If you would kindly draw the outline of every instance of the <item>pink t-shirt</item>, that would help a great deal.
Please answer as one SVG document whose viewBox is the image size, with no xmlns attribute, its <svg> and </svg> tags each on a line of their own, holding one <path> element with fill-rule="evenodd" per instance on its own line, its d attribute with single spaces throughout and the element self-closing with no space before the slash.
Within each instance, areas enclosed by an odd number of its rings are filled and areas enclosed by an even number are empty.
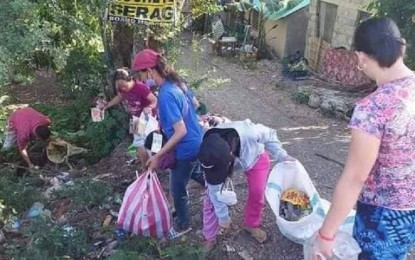
<svg viewBox="0 0 415 260">
<path fill-rule="evenodd" d="M 50 119 L 46 116 L 31 108 L 27 107 L 28 108 L 22 108 L 15 111 L 10 115 L 9 120 L 9 127 L 16 132 L 17 143 L 18 149 L 24 149 L 29 141 L 36 139 L 35 128 L 42 125 L 49 126 L 51 123 Z"/>
<path fill-rule="evenodd" d="M 126 107 L 127 111 L 131 114 L 139 117 L 144 108 L 150 105 L 151 103 L 152 102 L 147 99 L 148 96 L 151 92 L 149 88 L 144 84 L 138 81 L 136 81 L 133 87 L 130 91 L 126 92 L 119 90 L 119 93 L 123 96 L 124 100 L 124 102 L 123 102 Z"/>
<path fill-rule="evenodd" d="M 415 209 L 415 75 L 380 85 L 376 91 L 358 102 L 349 125 L 351 128 L 363 131 L 380 139 L 381 141 L 378 157 L 365 184 L 360 196 L 359 200 L 364 203 L 394 209 Z"/>
</svg>

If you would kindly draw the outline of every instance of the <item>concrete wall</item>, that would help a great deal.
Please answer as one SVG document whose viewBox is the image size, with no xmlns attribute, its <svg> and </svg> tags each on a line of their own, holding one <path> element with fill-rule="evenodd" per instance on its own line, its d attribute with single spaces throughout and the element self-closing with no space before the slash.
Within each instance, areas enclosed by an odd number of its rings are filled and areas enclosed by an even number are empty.
<svg viewBox="0 0 415 260">
<path fill-rule="evenodd" d="M 277 25 L 277 27 L 269 32 L 266 37 L 266 41 L 268 46 L 276 53 L 279 58 L 282 58 L 299 50 L 304 53 L 305 48 L 307 28 L 308 19 L 308 8 L 306 7 L 288 16 L 283 18 L 276 21 L 266 21 L 265 26 L 267 33 L 273 26 Z M 247 11 L 246 15 L 246 19 L 249 19 L 249 14 Z"/>
<path fill-rule="evenodd" d="M 303 55 L 305 50 L 306 44 L 307 30 L 307 26 L 309 18 L 309 12 L 308 7 L 306 7 L 292 14 L 287 17 L 288 21 L 287 35 L 286 44 L 285 55 L 283 56 L 289 55 L 295 53 L 298 49 Z"/>
<path fill-rule="evenodd" d="M 316 38 L 318 34 L 318 10 L 319 0 L 311 0 L 309 11 L 310 16 L 308 25 L 305 55 L 309 60 L 319 56 L 319 54 L 322 50 L 318 46 L 327 46 L 327 44 L 333 47 L 342 47 L 351 48 L 354 32 L 358 17 L 359 11 L 368 11 L 364 8 L 370 3 L 370 0 L 322 0 L 325 2 L 337 5 L 337 10 L 336 21 L 334 25 L 334 29 L 331 43 L 316 44 Z M 311 64 L 309 65 L 316 71 L 320 64 Z M 313 45 L 318 48 L 312 48 Z"/>
<path fill-rule="evenodd" d="M 268 33 L 266 38 L 267 40 L 267 45 L 276 53 L 279 58 L 281 58 L 285 55 L 287 37 L 288 19 L 284 18 L 276 21 L 267 21 L 265 25 L 266 31 L 267 31 L 275 25 L 277 25 L 277 27 Z"/>
</svg>

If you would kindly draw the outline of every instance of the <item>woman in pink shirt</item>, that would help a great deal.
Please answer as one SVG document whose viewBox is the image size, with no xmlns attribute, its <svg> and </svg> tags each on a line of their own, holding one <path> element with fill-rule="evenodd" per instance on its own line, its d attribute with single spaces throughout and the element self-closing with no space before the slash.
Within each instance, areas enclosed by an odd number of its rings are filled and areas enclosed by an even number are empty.
<svg viewBox="0 0 415 260">
<path fill-rule="evenodd" d="M 331 207 L 323 225 L 318 233 L 314 247 L 315 251 L 327 257 L 331 257 L 337 229 L 357 202 L 357 208 L 353 236 L 362 250 L 359 259 L 404 259 L 412 248 L 415 240 L 415 74 L 404 64 L 405 44 L 397 26 L 393 21 L 387 18 L 372 18 L 361 23 L 356 30 L 354 38 L 354 47 L 359 61 L 358 68 L 377 83 L 377 90 L 357 103 L 350 124 L 352 138 L 346 165 L 336 186 Z"/>
<path fill-rule="evenodd" d="M 3 147 L 3 150 L 14 147 L 16 145 L 22 157 L 29 167 L 30 168 L 35 167 L 28 155 L 27 149 L 29 142 L 37 139 L 41 139 L 45 141 L 49 140 L 51 133 L 49 127 L 51 124 L 51 120 L 46 116 L 37 111 L 29 107 L 25 107 L 27 108 L 22 108 L 15 111 L 9 116 L 7 129 L 9 133 Z"/>
<path fill-rule="evenodd" d="M 147 86 L 139 81 L 134 80 L 128 69 L 124 68 L 116 70 L 114 77 L 115 84 L 118 92 L 117 96 L 116 96 L 106 105 L 105 110 L 120 103 L 124 102 L 126 108 L 131 115 L 139 117 L 142 112 L 155 115 L 157 107 L 157 99 Z M 144 166 L 148 158 L 148 155 L 144 147 L 145 137 L 146 136 L 142 136 L 134 134 L 134 140 L 133 145 L 137 147 L 137 152 L 140 159 L 141 165 Z"/>
</svg>

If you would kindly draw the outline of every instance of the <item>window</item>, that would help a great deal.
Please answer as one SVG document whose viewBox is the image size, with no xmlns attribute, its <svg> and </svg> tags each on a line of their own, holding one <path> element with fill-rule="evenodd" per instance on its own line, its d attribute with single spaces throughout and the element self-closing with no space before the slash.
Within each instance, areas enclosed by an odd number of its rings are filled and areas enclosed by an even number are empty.
<svg viewBox="0 0 415 260">
<path fill-rule="evenodd" d="M 258 10 L 252 9 L 250 13 L 250 25 L 256 30 L 258 30 L 259 20 L 259 12 L 257 11 Z"/>
<path fill-rule="evenodd" d="M 318 20 L 319 24 L 318 29 L 318 37 L 322 38 L 325 42 L 331 43 L 335 24 L 337 15 L 337 5 L 329 3 L 323 1 L 319 1 L 319 9 L 318 16 L 319 16 Z"/>
<path fill-rule="evenodd" d="M 371 14 L 367 12 L 361 11 L 359 11 L 358 14 L 356 21 L 356 26 L 360 24 L 363 21 L 371 17 Z"/>
</svg>

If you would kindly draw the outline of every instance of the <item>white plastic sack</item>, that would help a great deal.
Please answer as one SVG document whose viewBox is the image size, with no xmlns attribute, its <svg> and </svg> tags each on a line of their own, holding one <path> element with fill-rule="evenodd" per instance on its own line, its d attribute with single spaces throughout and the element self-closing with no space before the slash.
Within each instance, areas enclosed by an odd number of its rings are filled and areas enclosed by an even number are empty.
<svg viewBox="0 0 415 260">
<path fill-rule="evenodd" d="M 223 185 L 222 189 L 216 193 L 216 198 L 220 201 L 224 203 L 229 206 L 235 205 L 237 202 L 237 195 L 234 190 L 232 179 L 228 178 Z"/>
<path fill-rule="evenodd" d="M 294 242 L 302 244 L 316 232 L 321 226 L 327 213 L 330 204 L 328 201 L 322 200 L 308 174 L 302 164 L 298 161 L 287 161 L 276 164 L 270 174 L 265 192 L 266 198 L 270 206 L 276 217 L 277 226 L 283 235 Z M 287 221 L 279 215 L 280 203 L 280 199 L 283 192 L 289 188 L 293 188 L 306 193 L 310 200 L 312 208 L 312 213 L 297 221 Z M 354 218 L 355 213 L 353 210 L 349 215 L 341 229 L 350 234 L 353 228 Z"/>
<path fill-rule="evenodd" d="M 140 135 L 142 136 L 146 136 L 152 132 L 158 130 L 158 122 L 156 118 L 149 114 L 144 114 L 146 113 L 142 112 L 139 118 L 135 117 L 133 117 L 133 121 L 135 125 L 135 130 L 134 134 Z"/>
</svg>

